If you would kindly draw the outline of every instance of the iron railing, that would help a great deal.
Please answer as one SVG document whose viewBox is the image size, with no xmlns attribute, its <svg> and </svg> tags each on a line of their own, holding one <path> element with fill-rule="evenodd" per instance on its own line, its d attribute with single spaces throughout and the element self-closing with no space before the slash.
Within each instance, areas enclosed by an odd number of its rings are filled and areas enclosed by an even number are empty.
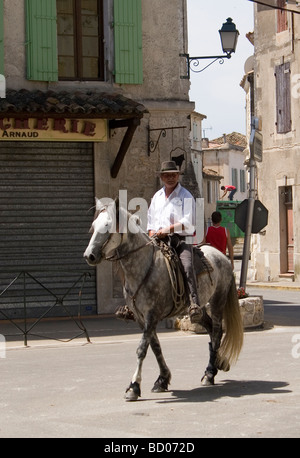
<svg viewBox="0 0 300 458">
<path fill-rule="evenodd" d="M 0 300 L 4 295 L 19 279 L 23 280 L 23 317 L 21 321 L 23 320 L 23 327 L 13 319 L 8 316 L 3 309 L 0 308 L 0 314 L 17 328 L 22 334 L 9 334 L 12 336 L 23 335 L 24 339 L 24 345 L 27 346 L 29 335 L 37 337 L 48 338 L 59 341 L 68 342 L 80 336 L 85 335 L 88 342 L 90 342 L 88 332 L 81 319 L 80 313 L 82 294 L 83 289 L 87 276 L 91 277 L 91 273 L 87 272 L 83 273 L 66 292 L 63 296 L 58 296 L 28 272 L 22 270 L 0 294 Z M 51 310 L 56 307 L 62 307 L 69 318 L 73 320 L 76 325 L 81 331 L 79 334 L 77 334 L 69 339 L 62 339 L 36 334 L 31 332 L 38 323 L 49 314 Z M 26 280 L 28 277 L 49 293 L 54 299 L 54 303 L 43 312 L 41 316 L 36 319 L 33 323 L 28 319 L 27 308 Z M 63 302 L 66 298 L 80 281 L 81 285 L 78 295 L 78 310 L 77 317 L 73 316 Z"/>
</svg>

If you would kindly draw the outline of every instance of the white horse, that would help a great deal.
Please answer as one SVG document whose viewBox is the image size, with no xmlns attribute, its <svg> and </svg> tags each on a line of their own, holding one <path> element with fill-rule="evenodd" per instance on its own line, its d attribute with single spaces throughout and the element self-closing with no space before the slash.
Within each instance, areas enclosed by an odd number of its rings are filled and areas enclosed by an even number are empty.
<svg viewBox="0 0 300 458">
<path fill-rule="evenodd" d="M 171 377 L 171 373 L 164 359 L 156 331 L 157 323 L 165 318 L 185 313 L 187 304 L 182 306 L 182 311 L 174 307 L 173 287 L 168 268 L 161 250 L 141 228 L 137 217 L 124 210 L 116 208 L 115 203 L 104 205 L 97 199 L 96 214 L 91 230 L 93 234 L 86 250 L 84 256 L 89 265 L 95 266 L 103 260 L 118 262 L 122 273 L 124 294 L 127 305 L 133 313 L 143 332 L 142 338 L 137 349 L 137 367 L 125 396 L 127 400 L 137 400 L 141 394 L 142 364 L 150 345 L 156 357 L 160 370 L 160 374 L 154 385 L 152 391 L 157 392 L 167 391 Z M 230 364 L 236 360 L 240 352 L 243 341 L 243 327 L 237 295 L 235 281 L 230 262 L 222 253 L 210 246 L 203 246 L 201 249 L 212 268 L 211 272 L 203 273 L 197 277 L 198 293 L 204 313 L 200 324 L 205 327 L 210 337 L 209 350 L 209 362 L 202 380 L 202 385 L 212 385 L 218 370 L 229 370 Z M 126 233 L 118 233 L 118 211 L 122 212 L 122 221 L 126 218 L 131 229 Z M 222 322 L 224 318 L 226 332 L 223 338 Z M 206 314 L 206 307 L 209 303 L 210 309 L 210 314 Z"/>
</svg>

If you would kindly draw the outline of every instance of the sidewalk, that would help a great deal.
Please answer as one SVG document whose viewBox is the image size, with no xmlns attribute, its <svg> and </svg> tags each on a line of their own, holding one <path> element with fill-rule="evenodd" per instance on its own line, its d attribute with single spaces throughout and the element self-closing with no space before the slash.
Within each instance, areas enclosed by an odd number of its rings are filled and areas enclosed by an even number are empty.
<svg viewBox="0 0 300 458">
<path fill-rule="evenodd" d="M 251 261 L 249 261 L 248 267 L 246 287 L 263 288 L 271 288 L 283 290 L 288 290 L 288 289 L 296 291 L 300 289 L 300 282 L 293 282 L 287 279 L 283 279 L 277 282 L 264 282 L 253 280 L 253 275 L 251 265 Z M 239 285 L 241 270 L 242 261 L 239 259 L 234 259 L 234 272 L 236 279 L 236 283 L 238 287 Z"/>
<path fill-rule="evenodd" d="M 27 338 L 27 346 L 30 347 L 68 345 L 66 344 L 79 345 L 89 344 L 89 339 L 92 343 L 122 340 L 126 335 L 126 339 L 139 339 L 141 335 L 140 329 L 136 323 L 131 321 L 126 322 L 118 319 L 113 315 L 97 315 L 81 317 L 81 323 L 75 316 L 73 321 L 71 318 L 46 318 L 36 324 L 39 319 L 28 319 L 26 324 L 28 333 Z M 6 349 L 26 348 L 25 341 L 25 322 L 19 319 L 14 321 L 14 324 L 7 320 L 0 320 L 0 337 L 4 335 Z M 300 291 L 300 283 L 284 281 L 276 282 L 260 282 L 251 280 L 251 271 L 250 268 L 246 288 L 287 290 Z M 240 267 L 239 261 L 235 260 L 235 266 L 236 284 L 239 285 Z M 159 332 L 180 332 L 173 329 L 167 329 L 164 321 L 158 326 Z"/>
</svg>

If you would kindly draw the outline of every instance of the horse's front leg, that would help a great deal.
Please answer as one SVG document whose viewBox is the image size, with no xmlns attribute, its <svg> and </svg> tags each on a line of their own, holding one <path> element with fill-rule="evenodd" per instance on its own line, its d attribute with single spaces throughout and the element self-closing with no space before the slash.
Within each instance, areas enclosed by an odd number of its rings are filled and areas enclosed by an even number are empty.
<svg viewBox="0 0 300 458">
<path fill-rule="evenodd" d="M 142 337 L 139 345 L 137 349 L 137 367 L 130 384 L 126 391 L 125 395 L 125 399 L 131 401 L 136 401 L 141 395 L 141 389 L 140 389 L 142 377 L 142 368 L 143 362 L 146 356 L 148 348 L 156 328 L 157 324 L 157 320 L 154 319 L 151 313 L 149 313 L 146 319 Z"/>
<path fill-rule="evenodd" d="M 151 348 L 157 360 L 160 370 L 160 374 L 157 380 L 156 380 L 152 389 L 152 392 L 163 392 L 168 391 L 168 386 L 171 380 L 171 373 L 167 365 L 163 356 L 160 343 L 158 338 L 156 332 L 154 332 L 150 342 Z"/>
<path fill-rule="evenodd" d="M 125 399 L 129 401 L 136 401 L 141 395 L 141 389 L 140 389 L 142 377 L 142 365 L 144 360 L 146 356 L 150 341 L 148 334 L 149 334 L 145 329 L 143 335 L 137 350 L 137 367 L 130 384 L 126 391 L 125 395 Z"/>
</svg>

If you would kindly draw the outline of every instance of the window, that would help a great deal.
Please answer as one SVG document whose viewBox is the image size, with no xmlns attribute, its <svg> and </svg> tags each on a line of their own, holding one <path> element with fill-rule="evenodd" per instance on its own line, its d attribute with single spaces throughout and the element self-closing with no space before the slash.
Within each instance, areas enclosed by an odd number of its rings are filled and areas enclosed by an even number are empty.
<svg viewBox="0 0 300 458">
<path fill-rule="evenodd" d="M 245 192 L 246 190 L 246 183 L 245 174 L 245 170 L 240 169 L 240 192 Z"/>
<path fill-rule="evenodd" d="M 290 64 L 291 63 L 287 62 L 283 64 L 275 67 L 276 87 L 276 117 L 277 133 L 286 133 L 291 131 L 291 94 L 290 71 Z"/>
<path fill-rule="evenodd" d="M 193 125 L 193 139 L 194 141 L 198 141 L 198 126 L 196 122 L 194 120 Z"/>
<path fill-rule="evenodd" d="M 211 181 L 207 181 L 207 203 L 212 203 L 212 190 Z"/>
<path fill-rule="evenodd" d="M 104 58 L 104 31 L 113 24 L 104 19 L 103 10 L 104 0 L 25 0 L 26 10 L 26 44 L 27 66 L 27 79 L 37 81 L 80 80 L 104 80 L 104 61 L 110 57 Z M 106 50 L 109 55 L 115 54 L 114 71 L 115 82 L 121 84 L 143 84 L 142 22 L 142 0 L 112 0 L 108 3 L 112 8 L 114 33 L 114 49 Z M 3 0 L 0 0 L 0 69 L 3 44 L 1 40 L 1 7 Z M 110 47 L 110 39 L 106 46 Z"/>
<path fill-rule="evenodd" d="M 287 30 L 287 11 L 284 11 L 280 9 L 278 9 L 277 12 L 277 33 L 283 32 L 283 31 Z M 286 0 L 277 0 L 277 6 L 280 8 L 284 8 L 286 5 Z"/>
<path fill-rule="evenodd" d="M 58 73 L 59 79 L 75 80 L 104 80 L 103 34 L 103 10 L 102 0 L 57 0 L 57 34 L 58 56 Z"/>
</svg>

